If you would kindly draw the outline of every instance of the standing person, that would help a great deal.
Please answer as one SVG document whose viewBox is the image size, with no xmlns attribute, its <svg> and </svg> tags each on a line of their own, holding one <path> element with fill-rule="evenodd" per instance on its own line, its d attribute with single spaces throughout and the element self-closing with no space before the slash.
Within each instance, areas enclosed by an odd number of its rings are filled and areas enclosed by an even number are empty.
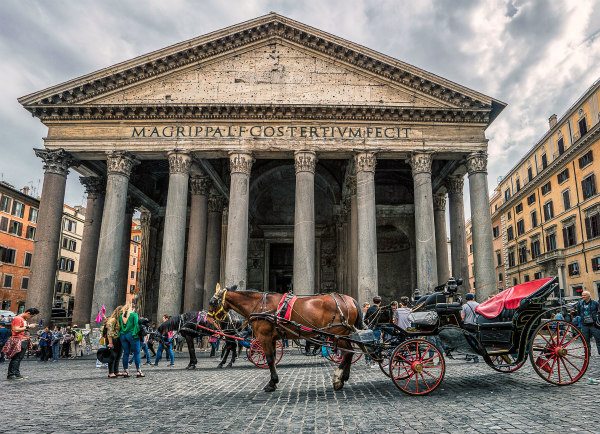
<svg viewBox="0 0 600 434">
<path fill-rule="evenodd" d="M 27 350 L 30 339 L 28 329 L 36 326 L 36 324 L 28 325 L 28 320 L 39 313 L 38 308 L 30 308 L 21 314 L 14 317 L 11 323 L 11 336 L 5 345 L 3 350 L 10 359 L 7 377 L 8 380 L 18 380 L 25 379 L 20 372 L 20 364 Z"/>
<path fill-rule="evenodd" d="M 11 334 L 10 330 L 3 321 L 0 321 L 0 363 L 3 363 L 5 360 L 5 355 L 2 349 L 9 338 Z"/>
<path fill-rule="evenodd" d="M 73 340 L 71 341 L 72 357 L 70 358 L 83 357 L 83 333 L 81 329 L 76 325 L 74 325 L 72 330 L 73 336 Z"/>
<path fill-rule="evenodd" d="M 105 323 L 102 329 L 102 336 L 107 340 L 107 346 L 111 351 L 111 352 L 108 364 L 109 370 L 108 378 L 115 378 L 119 376 L 119 365 L 122 355 L 122 346 L 119 337 L 119 320 L 123 306 L 117 306 L 112 313 L 105 321 Z"/>
<path fill-rule="evenodd" d="M 50 333 L 49 327 L 45 327 L 39 338 L 40 357 L 39 361 L 43 362 L 47 362 L 50 356 L 52 336 L 51 331 Z"/>
<path fill-rule="evenodd" d="M 136 377 L 140 378 L 145 376 L 140 369 L 141 360 L 140 359 L 139 320 L 138 314 L 134 310 L 130 302 L 123 307 L 120 317 L 119 315 L 119 336 L 123 349 L 123 359 L 124 377 L 129 377 L 128 369 L 129 367 L 129 359 L 130 353 L 133 353 L 133 360 L 135 364 L 137 372 Z"/>
<path fill-rule="evenodd" d="M 69 358 L 70 356 L 70 351 L 71 343 L 74 338 L 72 331 L 70 326 L 67 326 L 65 331 L 63 335 L 62 352 L 62 357 L 65 358 Z"/>
<path fill-rule="evenodd" d="M 368 302 L 364 302 L 362 306 L 362 310 L 363 318 L 365 317 L 368 310 L 370 306 L 370 303 Z"/>
<path fill-rule="evenodd" d="M 173 345 L 174 331 L 169 331 L 164 335 L 163 335 L 158 347 L 156 354 L 155 362 L 153 366 L 157 368 L 158 363 L 161 359 L 163 350 L 166 349 L 168 358 L 170 362 L 168 367 L 174 367 L 174 358 Z M 170 316 L 165 314 L 162 318 L 164 323 L 170 319 Z"/>
<path fill-rule="evenodd" d="M 208 341 L 211 347 L 211 351 L 209 357 L 214 357 L 216 356 L 216 352 L 218 348 L 217 344 L 218 340 L 216 336 L 215 335 L 211 335 Z"/>
<path fill-rule="evenodd" d="M 60 353 L 60 342 L 62 338 L 62 334 L 58 326 L 55 326 L 53 331 L 52 332 L 51 346 L 52 350 L 52 362 L 58 362 Z"/>
<path fill-rule="evenodd" d="M 155 338 L 154 337 L 154 333 L 156 330 L 156 323 L 152 323 L 149 328 L 148 331 L 148 337 L 147 346 L 150 351 L 152 355 L 152 357 L 156 357 L 156 352 L 154 349 Z"/>
<path fill-rule="evenodd" d="M 461 316 L 465 325 L 476 326 L 477 315 L 475 311 L 476 307 L 480 304 L 474 300 L 475 296 L 474 292 L 471 292 L 465 295 L 466 303 L 462 307 Z M 467 361 L 471 360 L 475 363 L 479 362 L 477 354 L 472 356 L 468 355 L 466 357 Z"/>
<path fill-rule="evenodd" d="M 399 304 L 399 308 L 394 311 L 393 322 L 394 324 L 404 330 L 405 330 L 411 326 L 411 323 L 408 318 L 412 310 L 408 306 L 409 302 L 409 298 L 405 296 L 400 298 Z"/>
<path fill-rule="evenodd" d="M 581 321 L 581 329 L 591 354 L 591 337 L 595 338 L 598 353 L 600 356 L 600 328 L 597 327 L 599 316 L 600 304 L 596 301 L 591 299 L 591 295 L 589 291 L 582 291 L 582 299 L 577 303 L 576 307 L 577 313 Z"/>
</svg>

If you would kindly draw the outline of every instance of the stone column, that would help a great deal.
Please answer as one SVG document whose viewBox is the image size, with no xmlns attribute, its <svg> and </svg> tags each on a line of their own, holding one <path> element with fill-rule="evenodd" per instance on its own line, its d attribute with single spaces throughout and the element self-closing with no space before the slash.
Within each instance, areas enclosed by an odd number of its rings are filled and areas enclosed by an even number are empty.
<svg viewBox="0 0 600 434">
<path fill-rule="evenodd" d="M 118 304 L 124 304 L 126 300 L 126 295 L 129 290 L 128 286 L 129 274 L 129 267 L 131 244 L 132 219 L 135 208 L 135 204 L 129 195 L 127 199 L 124 217 L 122 242 L 121 251 L 121 259 L 118 282 Z"/>
<path fill-rule="evenodd" d="M 432 157 L 431 153 L 413 153 L 409 162 L 412 168 L 414 187 L 415 219 L 416 259 L 417 271 L 417 285 L 422 294 L 432 291 L 437 284 L 438 280 L 437 274 L 436 245 L 433 206 L 431 173 Z"/>
<path fill-rule="evenodd" d="M 565 268 L 565 261 L 563 260 L 557 260 L 557 272 L 559 287 L 559 289 L 563 290 L 564 296 L 568 296 L 566 289 Z"/>
<path fill-rule="evenodd" d="M 221 243 L 222 217 L 224 201 L 222 196 L 213 190 L 210 194 L 208 202 L 208 216 L 207 233 L 206 250 L 205 269 L 204 286 L 203 303 L 202 308 L 207 310 L 210 299 L 215 292 L 216 285 L 220 280 L 221 258 Z"/>
<path fill-rule="evenodd" d="M 80 177 L 80 181 L 84 185 L 87 195 L 87 199 L 85 217 L 79 261 L 77 283 L 75 294 L 74 307 L 72 320 L 74 324 L 82 326 L 90 321 L 92 308 L 92 302 L 99 240 L 105 196 L 105 178 L 101 177 Z"/>
<path fill-rule="evenodd" d="M 185 232 L 187 216 L 187 205 L 189 172 L 192 160 L 189 154 L 176 151 L 168 152 L 169 170 L 169 180 L 167 202 L 165 213 L 165 222 L 162 249 L 161 268 L 158 303 L 158 315 L 176 315 L 180 313 L 182 308 L 182 291 L 185 250 Z"/>
<path fill-rule="evenodd" d="M 69 167 L 73 161 L 70 155 L 63 150 L 48 151 L 36 148 L 35 154 L 44 161 L 44 177 L 36 233 L 35 248 L 32 262 L 30 284 L 27 291 L 26 308 L 35 307 L 39 309 L 40 313 L 36 321 L 41 319 L 46 326 L 50 321 L 57 267 L 57 258 L 62 227 L 61 227 L 66 180 Z"/>
<path fill-rule="evenodd" d="M 315 220 L 314 197 L 314 177 L 317 159 L 314 151 L 295 151 L 295 169 L 296 175 L 295 198 L 294 239 L 293 280 L 293 287 L 295 295 L 307 295 L 314 294 L 315 288 Z"/>
<path fill-rule="evenodd" d="M 140 217 L 141 238 L 140 243 L 140 270 L 138 276 L 138 300 L 137 302 L 138 312 L 142 316 L 149 318 L 148 306 L 146 294 L 148 276 L 149 256 L 149 249 L 151 234 L 151 216 L 150 212 L 141 208 Z"/>
<path fill-rule="evenodd" d="M 138 162 L 129 152 L 115 151 L 110 151 L 107 158 L 107 180 L 105 200 L 101 226 L 96 267 L 94 289 L 90 323 L 94 324 L 94 319 L 103 304 L 106 308 L 107 316 L 110 315 L 120 300 L 119 296 L 120 284 L 118 280 L 122 262 L 121 254 L 123 242 L 124 230 L 123 226 L 125 216 L 129 178 L 133 167 Z"/>
<path fill-rule="evenodd" d="M 249 181 L 251 169 L 254 159 L 250 153 L 240 152 L 230 152 L 230 167 L 231 179 L 227 229 L 227 240 L 225 270 L 225 285 L 229 287 L 237 284 L 239 289 L 245 289 L 247 284 L 248 218 L 249 192 Z"/>
<path fill-rule="evenodd" d="M 203 301 L 207 231 L 208 203 L 208 194 L 210 186 L 210 179 L 206 176 L 195 176 L 190 179 L 191 200 L 187 248 L 186 273 L 184 296 L 184 312 L 201 309 Z"/>
<path fill-rule="evenodd" d="M 474 265 L 476 288 L 476 297 L 479 302 L 487 300 L 488 296 L 496 293 L 496 286 L 492 229 L 487 178 L 487 152 L 477 152 L 467 155 L 467 166 L 469 177 L 469 185 L 471 212 L 472 232 Z"/>
<path fill-rule="evenodd" d="M 463 187 L 464 181 L 464 175 L 449 176 L 446 181 L 446 185 L 449 201 L 450 232 L 451 246 L 451 262 L 452 276 L 456 278 L 463 278 L 463 283 L 462 287 L 465 293 L 470 290 L 468 263 L 468 258 L 466 242 L 466 234 L 464 212 Z"/>
<path fill-rule="evenodd" d="M 435 234 L 436 242 L 436 258 L 437 264 L 438 284 L 443 284 L 447 282 L 450 276 L 450 272 L 448 260 L 446 221 L 445 209 L 446 203 L 446 193 L 438 193 L 433 196 Z"/>
<path fill-rule="evenodd" d="M 358 286 L 358 302 L 362 303 L 371 300 L 378 292 L 377 257 L 375 182 L 374 178 L 376 162 L 375 154 L 371 152 L 362 152 L 355 155 L 354 159 L 356 175 L 358 240 L 358 272 L 357 276 Z"/>
<path fill-rule="evenodd" d="M 350 281 L 350 292 L 353 298 L 358 299 L 358 210 L 356 188 L 356 178 L 354 175 L 350 181 L 351 190 L 350 203 L 350 214 L 349 237 L 349 242 L 350 248 L 349 252 L 350 258 L 349 257 Z"/>
</svg>

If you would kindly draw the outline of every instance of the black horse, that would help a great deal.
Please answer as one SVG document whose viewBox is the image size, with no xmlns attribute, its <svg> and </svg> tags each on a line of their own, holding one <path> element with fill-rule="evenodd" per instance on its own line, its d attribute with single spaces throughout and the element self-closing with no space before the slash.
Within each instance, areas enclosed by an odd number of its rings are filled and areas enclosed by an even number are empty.
<svg viewBox="0 0 600 434">
<path fill-rule="evenodd" d="M 161 337 L 170 331 L 178 332 L 186 341 L 189 353 L 190 360 L 188 365 L 185 369 L 190 370 L 196 368 L 197 360 L 195 352 L 194 339 L 198 337 L 206 336 L 210 336 L 212 332 L 199 328 L 198 325 L 209 328 L 214 328 L 208 321 L 207 323 L 206 311 L 191 311 L 178 315 L 174 315 L 168 320 L 159 325 L 157 332 Z"/>
</svg>

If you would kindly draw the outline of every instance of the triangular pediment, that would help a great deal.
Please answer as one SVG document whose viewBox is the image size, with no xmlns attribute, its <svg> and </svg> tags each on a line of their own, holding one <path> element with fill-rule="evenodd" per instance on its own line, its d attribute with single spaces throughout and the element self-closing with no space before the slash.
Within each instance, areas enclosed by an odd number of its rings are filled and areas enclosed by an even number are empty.
<svg viewBox="0 0 600 434">
<path fill-rule="evenodd" d="M 20 98 L 19 102 L 37 116 L 57 115 L 74 107 L 131 104 L 249 104 L 334 105 L 443 108 L 487 112 L 486 118 L 492 119 L 505 107 L 504 103 L 403 62 L 274 13 L 162 49 Z"/>
<path fill-rule="evenodd" d="M 279 41 L 269 41 L 262 45 L 207 62 L 202 62 L 180 71 L 173 72 L 141 84 L 114 91 L 108 95 L 85 102 L 95 104 L 162 104 L 166 102 L 174 104 L 270 104 L 351 105 L 364 105 L 416 107 L 456 107 L 444 101 L 440 101 L 414 89 L 407 88 L 363 71 L 358 68 L 341 63 L 294 45 Z"/>
</svg>

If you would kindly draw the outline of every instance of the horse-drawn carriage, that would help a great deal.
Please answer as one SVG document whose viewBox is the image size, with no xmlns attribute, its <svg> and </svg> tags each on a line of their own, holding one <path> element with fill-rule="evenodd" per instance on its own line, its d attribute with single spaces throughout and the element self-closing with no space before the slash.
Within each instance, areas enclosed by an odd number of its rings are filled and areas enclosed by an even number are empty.
<svg viewBox="0 0 600 434">
<path fill-rule="evenodd" d="M 271 379 L 264 390 L 274 391 L 279 380 L 276 371 L 277 343 L 282 337 L 306 339 L 318 345 L 326 346 L 339 355 L 340 363 L 334 374 L 334 389 L 339 390 L 349 378 L 350 366 L 357 353 L 365 353 L 381 367 L 399 389 L 410 395 L 424 395 L 434 391 L 441 383 L 446 372 L 445 352 L 459 352 L 481 356 L 488 365 L 499 372 L 509 373 L 518 370 L 529 358 L 536 373 L 551 384 L 562 385 L 576 383 L 584 374 L 588 365 L 589 349 L 580 330 L 571 323 L 553 318 L 553 314 L 565 306 L 552 307 L 548 299 L 558 289 L 556 278 L 546 278 L 518 285 L 503 292 L 478 306 L 477 324 L 464 324 L 461 317 L 462 301 L 457 294 L 458 285 L 452 280 L 434 292 L 419 299 L 411 314 L 412 327 L 404 331 L 393 324 L 378 324 L 387 338 L 382 341 L 375 339 L 373 331 L 362 327 L 362 318 L 356 301 L 346 295 L 330 294 L 303 297 L 219 288 L 212 299 L 208 316 L 214 320 L 223 320 L 230 308 L 249 319 L 253 326 L 256 354 L 260 353 L 260 365 L 270 367 Z"/>
</svg>

